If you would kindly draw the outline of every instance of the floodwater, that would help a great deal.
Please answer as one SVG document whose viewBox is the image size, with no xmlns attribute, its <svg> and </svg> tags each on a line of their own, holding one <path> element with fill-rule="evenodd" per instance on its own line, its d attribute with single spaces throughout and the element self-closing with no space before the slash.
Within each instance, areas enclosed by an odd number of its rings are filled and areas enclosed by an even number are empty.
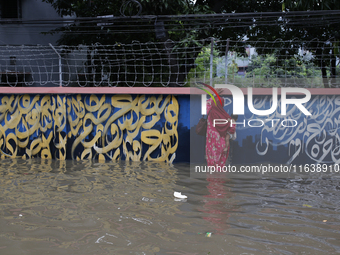
<svg viewBox="0 0 340 255">
<path fill-rule="evenodd" d="M 296 177 L 288 179 L 278 178 L 261 178 L 253 179 L 242 176 L 226 175 L 222 178 L 205 178 L 199 179 L 189 178 L 189 164 L 168 165 L 164 163 L 65 161 L 37 160 L 0 160 L 0 167 L 0 251 L 1 255 L 16 254 L 137 254 L 279 254 L 340 254 L 340 185 L 340 174 L 312 175 L 306 178 Z M 186 200 L 176 201 L 173 195 L 174 191 L 178 191 L 188 196 Z M 212 233 L 209 238 L 207 232 Z"/>
</svg>

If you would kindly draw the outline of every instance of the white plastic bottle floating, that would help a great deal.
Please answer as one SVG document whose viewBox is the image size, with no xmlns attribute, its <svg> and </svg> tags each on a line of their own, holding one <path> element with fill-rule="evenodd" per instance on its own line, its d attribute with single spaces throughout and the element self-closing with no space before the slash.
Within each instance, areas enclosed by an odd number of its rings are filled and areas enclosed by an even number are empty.
<svg viewBox="0 0 340 255">
<path fill-rule="evenodd" d="M 181 192 L 174 192 L 174 197 L 177 198 L 181 199 L 185 199 L 188 197 L 186 196 L 181 194 Z"/>
</svg>

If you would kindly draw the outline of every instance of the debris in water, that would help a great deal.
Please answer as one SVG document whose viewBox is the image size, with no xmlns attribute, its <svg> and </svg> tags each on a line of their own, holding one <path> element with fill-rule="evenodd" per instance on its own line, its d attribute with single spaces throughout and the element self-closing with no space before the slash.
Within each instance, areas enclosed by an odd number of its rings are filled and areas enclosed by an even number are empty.
<svg viewBox="0 0 340 255">
<path fill-rule="evenodd" d="M 186 196 L 181 194 L 181 192 L 174 192 L 174 196 L 177 198 L 181 199 L 185 199 L 188 197 Z"/>
<path fill-rule="evenodd" d="M 311 208 L 312 206 L 307 204 L 303 204 L 304 207 L 308 207 Z"/>
</svg>

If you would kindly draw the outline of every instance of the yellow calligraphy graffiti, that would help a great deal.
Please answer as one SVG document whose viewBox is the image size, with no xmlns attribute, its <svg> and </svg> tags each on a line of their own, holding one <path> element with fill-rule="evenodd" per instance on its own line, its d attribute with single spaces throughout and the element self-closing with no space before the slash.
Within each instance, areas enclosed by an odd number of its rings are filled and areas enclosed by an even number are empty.
<svg viewBox="0 0 340 255">
<path fill-rule="evenodd" d="M 51 147 L 52 138 L 55 142 L 57 132 L 59 136 L 59 141 L 65 141 L 60 133 L 66 124 L 65 118 L 66 110 L 63 111 L 63 100 L 60 96 L 52 97 L 48 95 L 41 97 L 39 95 L 35 96 L 23 95 L 13 96 L 5 96 L 1 99 L 0 112 L 0 146 L 1 158 L 30 158 L 34 157 L 49 158 L 65 159 L 65 156 L 60 154 L 53 158 Z M 56 148 L 62 148 L 66 151 L 66 144 L 65 142 L 60 145 L 55 143 Z M 54 101 L 57 100 L 58 104 Z"/>
<path fill-rule="evenodd" d="M 68 157 L 72 159 L 83 159 L 114 160 L 121 159 L 123 155 L 126 160 L 138 161 L 142 160 L 171 162 L 175 159 L 178 142 L 178 132 L 177 134 L 179 106 L 175 96 L 148 96 L 114 95 L 108 97 L 104 95 L 92 95 L 88 97 L 79 95 L 73 96 L 38 96 L 21 95 L 17 96 L 2 96 L 0 107 L 0 146 L 1 158 L 31 158 L 35 157 L 60 159 L 64 160 Z"/>
</svg>

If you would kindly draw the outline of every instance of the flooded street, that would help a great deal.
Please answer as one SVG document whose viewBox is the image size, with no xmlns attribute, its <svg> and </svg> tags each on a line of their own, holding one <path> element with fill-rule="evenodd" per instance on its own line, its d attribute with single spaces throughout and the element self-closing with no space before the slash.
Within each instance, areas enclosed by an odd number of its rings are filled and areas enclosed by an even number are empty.
<svg viewBox="0 0 340 255">
<path fill-rule="evenodd" d="M 290 179 L 278 178 L 249 178 L 245 175 L 240 176 L 229 174 L 222 178 L 210 178 L 201 179 L 189 178 L 189 164 L 177 164 L 173 166 L 163 163 L 131 162 L 108 162 L 37 160 L 6 160 L 0 161 L 0 209 L 0 255 L 35 254 L 204 254 L 340 254 L 340 174 L 311 175 L 303 178 L 296 176 Z M 189 199 L 177 201 L 173 195 L 174 191 L 182 192 Z"/>
</svg>

